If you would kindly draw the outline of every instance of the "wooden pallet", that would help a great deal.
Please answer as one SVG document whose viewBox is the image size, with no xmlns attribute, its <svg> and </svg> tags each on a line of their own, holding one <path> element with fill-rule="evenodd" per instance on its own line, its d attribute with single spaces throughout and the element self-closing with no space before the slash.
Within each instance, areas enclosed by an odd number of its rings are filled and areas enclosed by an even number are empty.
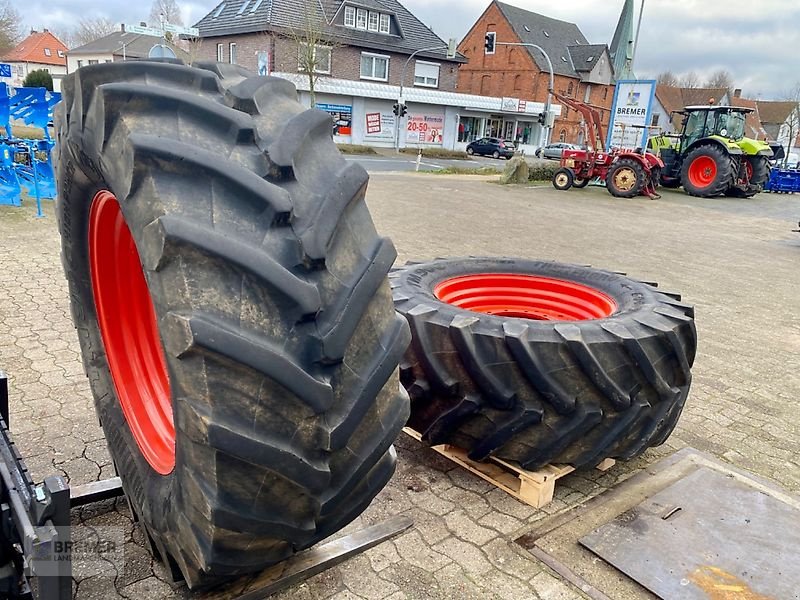
<svg viewBox="0 0 800 600">
<path fill-rule="evenodd" d="M 479 462 L 469 459 L 466 451 L 458 447 L 450 445 L 432 446 L 433 450 L 456 463 L 523 502 L 539 509 L 553 500 L 556 480 L 576 470 L 571 465 L 548 465 L 535 471 L 526 470 L 514 463 L 491 456 L 486 462 Z M 604 472 L 615 464 L 615 459 L 607 458 L 595 468 Z M 421 442 L 421 433 L 407 427 L 402 431 Z"/>
</svg>

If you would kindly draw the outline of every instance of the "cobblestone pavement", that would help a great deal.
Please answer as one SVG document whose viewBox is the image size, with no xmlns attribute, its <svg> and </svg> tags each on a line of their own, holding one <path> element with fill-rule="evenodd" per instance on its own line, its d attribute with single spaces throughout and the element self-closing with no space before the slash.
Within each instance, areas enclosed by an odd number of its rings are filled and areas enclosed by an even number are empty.
<svg viewBox="0 0 800 600">
<path fill-rule="evenodd" d="M 527 507 L 402 435 L 398 442 L 399 467 L 395 478 L 347 532 L 400 513 L 412 516 L 416 524 L 407 533 L 279 595 L 283 599 L 411 599 L 492 598 L 562 600 L 583 596 L 511 542 L 539 519 L 586 500 L 675 449 L 690 445 L 771 479 L 794 492 L 800 491 L 800 410 L 800 299 L 798 295 L 799 236 L 789 231 L 800 216 L 800 204 L 795 197 L 763 194 L 753 200 L 700 200 L 667 191 L 663 200 L 615 200 L 600 188 L 560 193 L 548 186 L 503 188 L 479 179 L 424 175 L 376 174 L 372 179 L 368 200 L 380 231 L 392 236 L 402 259 L 423 259 L 441 255 L 513 255 L 585 263 L 626 271 L 633 276 L 660 281 L 664 289 L 680 291 L 696 307 L 700 345 L 689 402 L 677 429 L 666 445 L 605 473 L 594 471 L 567 476 L 557 487 L 555 502 L 540 510 Z M 11 374 L 13 432 L 37 480 L 56 472 L 78 485 L 114 474 L 94 412 L 69 314 L 67 291 L 59 261 L 59 244 L 51 209 L 43 220 L 34 218 L 32 209 L 0 208 L 0 367 Z M 72 522 L 123 527 L 127 537 L 124 568 L 116 578 L 78 578 L 75 593 L 82 598 L 170 598 L 187 596 L 185 588 L 169 586 L 164 570 L 151 559 L 122 499 L 74 510 Z"/>
</svg>

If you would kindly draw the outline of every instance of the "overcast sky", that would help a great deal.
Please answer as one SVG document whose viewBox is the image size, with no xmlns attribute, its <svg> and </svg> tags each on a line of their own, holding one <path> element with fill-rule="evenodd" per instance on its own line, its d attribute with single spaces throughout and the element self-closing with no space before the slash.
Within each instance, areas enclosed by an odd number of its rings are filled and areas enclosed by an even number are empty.
<svg viewBox="0 0 800 600">
<path fill-rule="evenodd" d="M 636 68 L 637 76 L 651 76 L 668 69 L 678 74 L 694 70 L 703 78 L 719 68 L 728 69 L 747 97 L 777 98 L 800 81 L 800 3 L 796 0 L 646 0 Z M 103 15 L 117 22 L 136 22 L 146 19 L 149 12 L 149 0 L 25 0 L 24 18 L 26 27 L 51 27 L 55 30 L 72 25 L 82 16 Z M 591 43 L 610 43 L 624 0 L 507 0 L 518 7 L 576 23 Z M 489 0 L 401 0 L 407 7 L 444 39 L 454 37 L 460 40 L 488 5 Z M 185 24 L 193 24 L 217 4 L 217 0 L 177 0 L 183 11 Z M 641 0 L 636 0 L 637 11 Z"/>
</svg>

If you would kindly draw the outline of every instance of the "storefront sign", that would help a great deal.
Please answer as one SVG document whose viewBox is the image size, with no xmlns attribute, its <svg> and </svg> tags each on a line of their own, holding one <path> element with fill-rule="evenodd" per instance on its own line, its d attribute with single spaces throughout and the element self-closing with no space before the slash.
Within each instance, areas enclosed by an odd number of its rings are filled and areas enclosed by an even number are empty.
<svg viewBox="0 0 800 600">
<path fill-rule="evenodd" d="M 365 116 L 366 122 L 366 131 L 365 136 L 372 138 L 376 138 L 394 140 L 395 115 L 393 113 L 380 111 L 381 112 L 367 112 Z"/>
<path fill-rule="evenodd" d="M 518 103 L 518 112 L 525 112 L 527 107 L 527 102 L 528 101 L 520 99 Z"/>
<path fill-rule="evenodd" d="M 317 103 L 315 107 L 329 113 L 334 121 L 333 135 L 347 136 L 351 135 L 352 129 L 352 106 L 348 105 L 331 104 L 323 103 Z"/>
<path fill-rule="evenodd" d="M 501 103 L 501 110 L 505 112 L 517 112 L 518 110 L 520 100 L 517 98 L 511 98 L 503 97 Z"/>
<path fill-rule="evenodd" d="M 647 141 L 648 133 L 647 127 L 650 123 L 650 117 L 656 85 L 656 81 L 632 81 L 619 81 L 616 86 L 607 143 L 609 147 L 632 149 L 645 146 Z"/>
<path fill-rule="evenodd" d="M 443 142 L 443 137 L 444 119 L 443 115 L 409 115 L 407 126 L 407 134 L 406 141 L 410 143 L 420 143 L 441 145 Z"/>
</svg>

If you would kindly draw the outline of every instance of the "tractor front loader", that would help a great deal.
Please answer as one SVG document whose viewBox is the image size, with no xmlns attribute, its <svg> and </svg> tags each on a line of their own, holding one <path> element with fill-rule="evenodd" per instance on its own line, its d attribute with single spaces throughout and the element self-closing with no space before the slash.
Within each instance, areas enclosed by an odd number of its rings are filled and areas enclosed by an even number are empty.
<svg viewBox="0 0 800 600">
<path fill-rule="evenodd" d="M 683 187 L 688 194 L 700 197 L 712 197 L 725 195 L 737 197 L 751 197 L 760 192 L 769 177 L 769 159 L 773 157 L 773 149 L 765 142 L 744 137 L 746 115 L 753 110 L 736 106 L 689 106 L 678 113 L 684 116 L 682 130 L 679 136 L 660 135 L 650 139 L 649 149 L 659 154 L 664 163 L 664 168 L 661 174 L 661 184 L 668 188 Z"/>
</svg>

